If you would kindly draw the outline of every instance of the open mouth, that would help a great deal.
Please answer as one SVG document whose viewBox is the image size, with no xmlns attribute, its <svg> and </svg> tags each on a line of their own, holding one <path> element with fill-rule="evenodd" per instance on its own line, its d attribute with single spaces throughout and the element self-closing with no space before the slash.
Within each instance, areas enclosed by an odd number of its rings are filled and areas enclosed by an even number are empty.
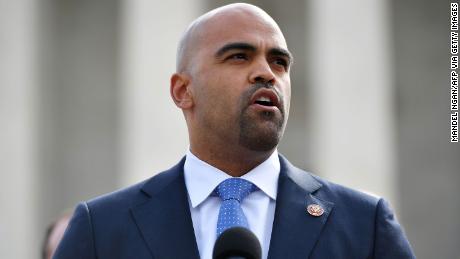
<svg viewBox="0 0 460 259">
<path fill-rule="evenodd" d="M 270 98 L 263 96 L 259 97 L 257 100 L 256 99 L 254 103 L 259 104 L 265 106 L 274 106 L 274 102 L 270 100 Z"/>
<path fill-rule="evenodd" d="M 260 89 L 252 96 L 251 101 L 250 103 L 260 105 L 268 108 L 270 107 L 275 108 L 279 108 L 280 106 L 280 102 L 279 98 L 277 94 L 274 90 L 268 89 Z"/>
</svg>

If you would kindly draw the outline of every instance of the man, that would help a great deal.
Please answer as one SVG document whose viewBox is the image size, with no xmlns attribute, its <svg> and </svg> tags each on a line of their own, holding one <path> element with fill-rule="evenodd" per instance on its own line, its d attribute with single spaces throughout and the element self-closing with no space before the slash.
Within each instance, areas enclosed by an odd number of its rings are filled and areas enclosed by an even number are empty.
<svg viewBox="0 0 460 259">
<path fill-rule="evenodd" d="M 42 259 L 51 259 L 56 250 L 58 245 L 62 238 L 72 215 L 68 212 L 64 212 L 60 217 L 50 224 L 46 232 L 42 249 Z"/>
<path fill-rule="evenodd" d="M 262 258 L 414 258 L 409 243 L 385 201 L 328 182 L 294 167 L 282 156 L 277 154 L 277 146 L 283 134 L 289 113 L 290 95 L 290 68 L 292 58 L 282 33 L 275 21 L 261 9 L 247 4 L 233 4 L 210 11 L 193 22 L 185 32 L 178 49 L 176 74 L 172 75 L 170 91 L 173 101 L 183 111 L 189 132 L 190 148 L 185 158 L 172 168 L 136 185 L 78 205 L 74 216 L 54 258 L 211 258 L 214 243 L 218 235 L 232 226 L 243 226 L 253 231 L 262 245 Z"/>
</svg>

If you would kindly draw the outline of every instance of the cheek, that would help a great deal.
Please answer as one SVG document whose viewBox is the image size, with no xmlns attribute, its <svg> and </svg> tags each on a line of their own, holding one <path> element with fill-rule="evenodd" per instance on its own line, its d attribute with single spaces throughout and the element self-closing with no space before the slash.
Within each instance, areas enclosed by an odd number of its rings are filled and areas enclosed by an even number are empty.
<svg viewBox="0 0 460 259">
<path fill-rule="evenodd" d="M 225 91 L 226 85 L 222 84 L 219 79 L 216 75 L 211 75 L 208 73 L 204 73 L 195 81 L 196 85 L 195 94 L 195 107 L 197 116 L 202 117 L 202 119 L 209 121 L 210 120 L 215 121 L 227 116 L 230 111 L 228 110 L 229 104 L 229 97 L 227 92 Z"/>
<path fill-rule="evenodd" d="M 206 84 L 207 97 L 213 100 L 209 100 L 209 101 L 220 107 L 220 106 L 224 106 L 225 109 L 232 109 L 236 106 L 238 101 L 241 94 L 243 84 L 236 77 L 231 75 L 231 73 L 224 73 L 227 71 L 216 71 L 213 73 L 209 73 L 203 78 L 207 81 L 202 83 Z"/>
<path fill-rule="evenodd" d="M 242 94 L 248 88 L 249 84 L 246 79 L 245 74 L 241 70 L 235 71 L 233 69 L 226 67 L 214 65 L 205 67 L 196 73 L 194 82 L 197 94 L 196 107 L 199 112 L 211 116 L 216 120 L 221 120 L 234 121 L 234 117 L 237 117 L 242 108 Z"/>
<path fill-rule="evenodd" d="M 291 90 L 292 89 L 288 88 L 286 96 L 287 103 L 288 107 L 290 106 L 291 94 Z"/>
<path fill-rule="evenodd" d="M 285 79 L 284 81 L 283 79 L 283 92 L 285 105 L 288 109 L 290 105 L 291 96 L 291 92 L 290 81 L 289 79 Z"/>
</svg>

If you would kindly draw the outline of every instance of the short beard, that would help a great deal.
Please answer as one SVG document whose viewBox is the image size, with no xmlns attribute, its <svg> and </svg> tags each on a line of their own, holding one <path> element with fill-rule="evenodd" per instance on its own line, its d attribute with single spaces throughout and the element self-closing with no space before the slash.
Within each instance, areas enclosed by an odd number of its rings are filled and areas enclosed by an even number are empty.
<svg viewBox="0 0 460 259">
<path fill-rule="evenodd" d="M 239 121 L 240 127 L 239 144 L 250 150 L 262 152 L 270 151 L 276 147 L 281 139 L 282 138 L 285 120 L 285 115 L 283 97 L 278 91 L 277 93 L 280 100 L 280 104 L 281 120 L 276 125 L 276 129 L 272 130 L 269 128 L 261 128 L 254 123 L 253 119 L 245 112 L 248 107 L 249 99 L 258 89 L 263 88 L 274 89 L 272 84 L 256 83 L 249 91 L 244 94 L 242 99 L 243 103 L 241 107 L 244 107 L 241 112 Z M 259 114 L 267 120 L 272 120 L 276 115 L 270 112 Z"/>
</svg>

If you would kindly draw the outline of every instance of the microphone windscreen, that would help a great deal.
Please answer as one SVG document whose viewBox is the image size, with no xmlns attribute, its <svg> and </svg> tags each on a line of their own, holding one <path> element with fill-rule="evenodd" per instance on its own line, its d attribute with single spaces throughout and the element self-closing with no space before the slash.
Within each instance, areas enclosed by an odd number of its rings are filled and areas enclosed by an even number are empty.
<svg viewBox="0 0 460 259">
<path fill-rule="evenodd" d="M 226 259 L 233 258 L 256 259 L 261 259 L 261 246 L 258 239 L 251 231 L 246 228 L 240 227 L 234 227 L 228 229 L 221 234 L 216 241 L 213 251 L 213 259 Z"/>
</svg>

